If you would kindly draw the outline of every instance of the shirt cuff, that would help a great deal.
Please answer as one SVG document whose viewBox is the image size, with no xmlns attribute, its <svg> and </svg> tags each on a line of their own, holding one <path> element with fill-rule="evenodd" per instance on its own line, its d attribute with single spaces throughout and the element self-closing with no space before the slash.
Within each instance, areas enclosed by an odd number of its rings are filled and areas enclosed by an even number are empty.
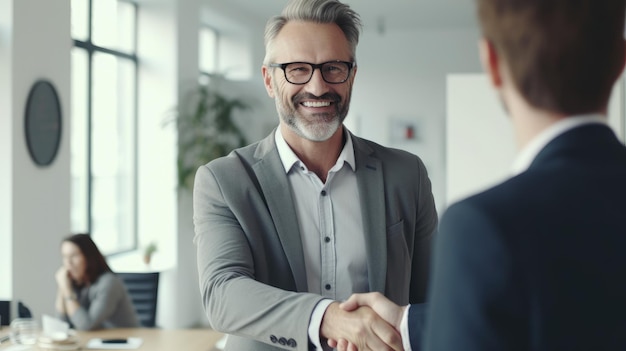
<svg viewBox="0 0 626 351">
<path fill-rule="evenodd" d="M 408 320 L 409 310 L 411 307 L 409 304 L 404 310 L 404 312 L 401 321 L 400 328 L 400 332 L 403 344 L 404 350 L 407 351 L 412 351 L 410 342 L 410 338 L 408 324 Z"/>
<path fill-rule="evenodd" d="M 309 339 L 314 346 L 315 346 L 317 350 L 322 350 L 320 338 L 320 329 L 322 320 L 325 312 L 329 305 L 334 301 L 330 299 L 324 299 L 319 301 L 312 313 L 309 325 L 308 332 Z"/>
</svg>

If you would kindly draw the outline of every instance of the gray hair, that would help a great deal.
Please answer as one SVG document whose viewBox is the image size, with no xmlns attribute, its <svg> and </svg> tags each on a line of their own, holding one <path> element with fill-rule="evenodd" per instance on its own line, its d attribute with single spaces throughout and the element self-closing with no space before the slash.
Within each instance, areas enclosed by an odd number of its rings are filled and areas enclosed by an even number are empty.
<svg viewBox="0 0 626 351">
<path fill-rule="evenodd" d="M 309 21 L 319 23 L 333 23 L 338 25 L 346 37 L 351 48 L 352 58 L 354 61 L 356 54 L 356 50 L 362 25 L 359 15 L 346 4 L 344 4 L 337 0 L 290 0 L 279 16 L 274 16 L 267 22 L 265 30 L 265 39 L 266 55 L 264 61 L 265 64 L 269 63 L 269 46 L 279 33 L 287 22 L 292 21 Z"/>
</svg>

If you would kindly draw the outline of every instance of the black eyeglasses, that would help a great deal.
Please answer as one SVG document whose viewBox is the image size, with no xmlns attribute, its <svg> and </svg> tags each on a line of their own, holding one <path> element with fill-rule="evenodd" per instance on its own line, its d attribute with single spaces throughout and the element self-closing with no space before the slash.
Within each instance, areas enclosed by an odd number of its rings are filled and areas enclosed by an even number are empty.
<svg viewBox="0 0 626 351">
<path fill-rule="evenodd" d="M 321 74 L 324 81 L 330 84 L 340 84 L 346 82 L 350 75 L 351 70 L 356 64 L 355 62 L 335 61 L 331 61 L 318 64 L 314 64 L 305 62 L 277 63 L 270 64 L 267 66 L 281 68 L 284 72 L 285 78 L 290 84 L 302 85 L 308 83 L 311 79 L 314 73 L 315 69 L 320 69 Z"/>
</svg>

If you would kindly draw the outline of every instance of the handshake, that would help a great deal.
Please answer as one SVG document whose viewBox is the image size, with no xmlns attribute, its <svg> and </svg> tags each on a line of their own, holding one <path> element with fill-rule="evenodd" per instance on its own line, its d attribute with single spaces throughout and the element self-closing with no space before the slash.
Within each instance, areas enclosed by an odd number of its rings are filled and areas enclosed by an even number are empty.
<svg viewBox="0 0 626 351">
<path fill-rule="evenodd" d="M 330 304 L 324 315 L 320 329 L 321 336 L 327 339 L 328 345 L 335 348 L 339 351 L 392 350 L 404 350 L 400 330 L 400 326 L 406 306 L 402 307 L 395 304 L 378 292 L 354 294 L 346 301 L 342 303 L 334 302 Z"/>
</svg>

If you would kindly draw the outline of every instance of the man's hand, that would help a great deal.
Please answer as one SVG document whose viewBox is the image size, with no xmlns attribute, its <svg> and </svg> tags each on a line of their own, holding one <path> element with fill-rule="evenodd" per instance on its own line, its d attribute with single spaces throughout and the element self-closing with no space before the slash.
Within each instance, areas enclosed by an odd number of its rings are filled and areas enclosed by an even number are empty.
<svg viewBox="0 0 626 351">
<path fill-rule="evenodd" d="M 340 308 L 346 311 L 352 311 L 361 306 L 367 306 L 371 308 L 382 318 L 394 327 L 399 331 L 402 318 L 406 307 L 402 307 L 395 304 L 386 298 L 385 296 L 378 292 L 371 292 L 373 293 L 354 294 L 346 301 L 340 304 Z"/>
<path fill-rule="evenodd" d="M 347 350 L 358 350 L 363 351 L 370 350 L 377 351 L 382 350 L 395 351 L 399 351 L 403 350 L 401 337 L 396 328 L 376 314 L 370 307 L 357 305 L 352 307 L 350 311 L 340 308 L 338 302 L 333 302 L 328 307 L 323 317 L 320 329 L 320 336 L 329 340 L 329 345 L 336 344 L 335 340 L 339 340 L 346 345 L 350 344 L 351 349 L 347 347 Z"/>
<path fill-rule="evenodd" d="M 405 307 L 398 306 L 389 300 L 381 294 L 377 292 L 372 293 L 358 294 L 354 294 L 346 301 L 340 304 L 340 308 L 346 311 L 353 311 L 356 309 L 364 307 L 371 307 L 379 316 L 396 329 L 399 334 L 400 325 Z M 328 340 L 328 345 L 335 348 L 339 351 L 356 351 L 365 350 L 348 339 L 331 339 Z"/>
</svg>

